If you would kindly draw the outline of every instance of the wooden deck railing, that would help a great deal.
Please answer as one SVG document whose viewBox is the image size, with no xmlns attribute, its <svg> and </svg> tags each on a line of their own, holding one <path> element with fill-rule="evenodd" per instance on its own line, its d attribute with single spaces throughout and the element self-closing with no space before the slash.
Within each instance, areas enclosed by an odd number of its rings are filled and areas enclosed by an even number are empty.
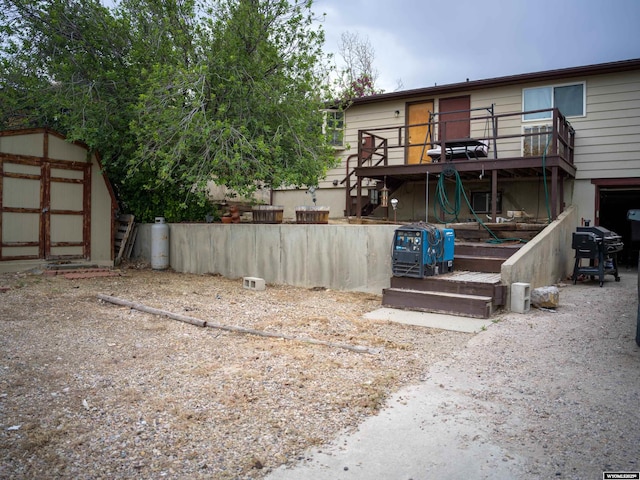
<svg viewBox="0 0 640 480">
<path fill-rule="evenodd" d="M 395 166 L 404 164 L 407 160 L 406 152 L 409 147 L 416 148 L 423 147 L 419 163 L 431 163 L 432 159 L 425 155 L 427 151 L 438 145 L 443 153 L 447 151 L 447 132 L 452 132 L 456 130 L 454 123 L 468 122 L 470 134 L 473 138 L 487 142 L 489 146 L 488 157 L 497 160 L 503 159 L 516 160 L 531 157 L 557 157 L 573 165 L 575 131 L 564 115 L 556 108 L 516 112 L 506 114 L 472 115 L 468 118 L 451 120 L 439 119 L 437 115 L 432 115 L 432 121 L 426 123 L 358 130 L 358 153 L 347 157 L 345 178 L 340 182 L 346 186 L 346 211 L 351 212 L 351 199 L 354 190 L 358 189 L 356 196 L 361 197 L 361 182 L 354 181 L 356 167 L 368 166 Z M 419 128 L 427 132 L 424 142 L 408 142 L 408 131 L 413 128 Z M 547 113 L 547 117 L 530 122 L 522 120 L 525 115 Z M 536 149 L 527 150 L 527 146 L 536 145 Z M 485 108 L 472 110 L 489 111 Z"/>
<path fill-rule="evenodd" d="M 358 131 L 358 154 L 354 154 L 347 157 L 346 166 L 346 175 L 340 184 L 345 184 L 346 196 L 345 212 L 348 216 L 351 211 L 351 199 L 354 188 L 360 190 L 360 184 L 357 182 L 352 182 L 352 178 L 355 174 L 355 166 L 351 163 L 357 159 L 357 167 L 366 166 L 379 166 L 382 162 L 386 167 L 388 164 L 388 139 L 376 135 L 364 134 L 363 131 Z M 361 191 L 357 191 L 357 195 L 361 196 Z"/>
<path fill-rule="evenodd" d="M 425 152 L 438 144 L 445 152 L 447 137 L 446 132 L 454 130 L 453 123 L 469 122 L 471 134 L 474 138 L 489 141 L 491 151 L 490 158 L 514 158 L 528 156 L 523 154 L 506 156 L 501 154 L 501 149 L 509 150 L 520 149 L 524 138 L 536 139 L 538 143 L 548 145 L 546 155 L 556 155 L 573 165 L 574 137 L 575 133 L 570 124 L 557 108 L 502 114 L 474 116 L 466 119 L 448 120 L 436 120 L 426 123 L 361 130 L 358 133 L 358 159 L 357 166 L 364 166 L 369 159 L 378 158 L 376 165 L 382 164 L 389 165 L 389 153 L 400 150 L 404 162 L 404 150 L 409 147 L 423 147 Z M 412 142 L 410 146 L 407 141 L 409 128 L 425 128 L 429 133 L 423 142 Z M 549 118 L 533 122 L 522 121 L 523 115 L 544 113 L 549 112 Z M 551 128 L 531 133 L 521 131 L 529 125 L 534 126 L 547 125 Z M 374 145 L 366 142 L 368 136 L 375 139 Z M 430 163 L 429 159 L 421 158 L 422 163 Z M 515 129 L 520 129 L 520 133 L 511 133 Z M 480 128 L 482 124 L 489 126 Z M 439 135 L 441 140 L 436 142 Z"/>
</svg>

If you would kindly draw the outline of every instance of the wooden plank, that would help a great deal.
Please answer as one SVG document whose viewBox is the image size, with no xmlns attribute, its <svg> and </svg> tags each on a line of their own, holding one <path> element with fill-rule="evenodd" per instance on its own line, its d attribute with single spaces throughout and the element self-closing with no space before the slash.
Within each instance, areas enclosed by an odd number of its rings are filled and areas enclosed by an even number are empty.
<svg viewBox="0 0 640 480">
<path fill-rule="evenodd" d="M 307 337 L 299 337 L 286 334 L 252 329 L 230 325 L 224 325 L 202 320 L 192 317 L 163 310 L 111 296 L 99 294 L 96 296 L 103 301 L 132 308 L 143 312 L 166 317 L 175 320 L 188 323 L 196 326 L 213 328 L 238 333 L 254 335 L 269 338 L 274 338 L 282 340 L 288 340 L 350 350 L 359 353 L 363 353 L 376 354 L 380 352 L 378 349 L 369 348 L 364 346 L 344 344 L 325 341 Z"/>
<path fill-rule="evenodd" d="M 495 284 L 499 284 L 501 281 L 501 275 L 498 273 L 493 273 L 474 271 L 466 271 L 463 270 L 459 271 L 455 271 L 448 275 L 443 275 L 436 278 L 446 281 L 467 282 L 471 282 Z"/>
<path fill-rule="evenodd" d="M 478 318 L 490 318 L 492 311 L 492 297 L 485 296 L 454 294 L 439 292 L 429 292 L 389 288 L 383 290 L 383 297 L 382 304 L 389 307 L 438 313 L 443 313 L 460 315 Z"/>
<path fill-rule="evenodd" d="M 63 273 L 62 276 L 66 279 L 72 280 L 93 278 L 118 276 L 121 275 L 117 272 L 111 271 L 89 271 L 87 272 L 67 273 Z"/>
<path fill-rule="evenodd" d="M 123 258 L 127 260 L 131 257 L 132 250 L 136 240 L 138 232 L 138 225 L 134 223 L 132 231 L 126 244 L 124 256 Z"/>
<path fill-rule="evenodd" d="M 115 263 L 117 265 L 121 262 L 124 256 L 129 238 L 134 225 L 135 225 L 134 221 L 135 219 L 134 215 L 128 214 L 123 214 L 118 217 L 117 233 L 115 236 L 115 248 L 117 252 Z"/>
<path fill-rule="evenodd" d="M 392 277 L 390 281 L 391 288 L 420 291 L 442 292 L 454 294 L 458 294 L 488 296 L 493 296 L 495 286 L 498 282 L 471 281 L 459 280 L 445 280 L 445 275 L 439 276 L 427 277 L 423 279 L 408 277 Z"/>
<path fill-rule="evenodd" d="M 521 243 L 492 244 L 484 242 L 480 243 L 466 243 L 456 242 L 454 246 L 454 260 L 456 255 L 462 255 L 501 258 L 506 260 L 519 250 L 524 245 Z"/>
<path fill-rule="evenodd" d="M 494 273 L 498 273 L 501 271 L 501 267 L 505 260 L 505 259 L 493 257 L 486 257 L 466 255 L 454 255 L 454 268 L 459 269 L 473 271 Z"/>
</svg>

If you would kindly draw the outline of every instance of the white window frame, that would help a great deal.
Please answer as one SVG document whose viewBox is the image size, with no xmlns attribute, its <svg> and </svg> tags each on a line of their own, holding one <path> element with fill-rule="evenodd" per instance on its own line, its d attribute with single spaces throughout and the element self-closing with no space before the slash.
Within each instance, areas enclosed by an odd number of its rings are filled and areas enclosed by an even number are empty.
<svg viewBox="0 0 640 480">
<path fill-rule="evenodd" d="M 541 123 L 537 124 L 529 124 L 523 125 L 522 131 L 524 135 L 531 132 L 526 131 L 528 130 L 539 129 L 544 129 L 547 131 L 537 136 L 526 137 L 522 136 L 521 155 L 522 157 L 537 156 L 542 156 L 544 152 L 543 146 L 545 146 L 549 149 L 550 145 L 547 145 L 547 138 L 545 133 L 548 135 L 552 133 L 552 125 L 548 123 Z M 537 154 L 534 155 L 533 151 L 528 154 L 525 151 L 526 143 L 529 138 L 530 144 L 536 144 L 538 148 Z"/>
<path fill-rule="evenodd" d="M 338 149 L 345 149 L 345 114 L 344 110 L 334 109 L 327 109 L 323 110 L 324 116 L 323 121 L 322 132 L 325 136 L 333 148 Z M 340 114 L 342 115 L 342 128 L 330 128 L 329 123 L 329 115 Z M 340 143 L 331 140 L 336 137 L 332 133 L 340 130 Z"/>
<path fill-rule="evenodd" d="M 536 87 L 523 88 L 522 93 L 522 112 L 528 111 L 525 107 L 525 92 L 534 90 L 547 88 L 551 90 L 551 105 L 543 108 L 555 108 L 554 101 L 555 97 L 554 92 L 554 88 L 582 85 L 582 115 L 575 115 L 567 116 L 567 118 L 580 118 L 586 116 L 586 84 L 585 80 L 580 82 L 575 82 L 559 84 L 545 85 L 536 86 Z M 526 115 L 522 114 L 522 122 L 543 122 L 552 119 L 550 111 L 547 117 L 530 118 L 526 118 Z"/>
</svg>

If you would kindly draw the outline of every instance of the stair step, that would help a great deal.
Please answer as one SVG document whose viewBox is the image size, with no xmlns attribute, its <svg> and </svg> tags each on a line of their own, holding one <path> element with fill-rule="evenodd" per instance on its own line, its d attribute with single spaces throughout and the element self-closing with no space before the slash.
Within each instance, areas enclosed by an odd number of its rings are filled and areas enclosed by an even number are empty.
<svg viewBox="0 0 640 480">
<path fill-rule="evenodd" d="M 471 256 L 490 257 L 508 259 L 522 247 L 522 244 L 500 244 L 478 243 L 456 242 L 454 248 L 456 254 Z"/>
<path fill-rule="evenodd" d="M 457 269 L 483 272 L 498 273 L 501 271 L 501 267 L 505 260 L 504 258 L 500 258 L 489 256 L 463 255 L 456 253 L 454 255 L 454 268 Z"/>
<path fill-rule="evenodd" d="M 390 287 L 398 289 L 448 293 L 492 297 L 494 306 L 505 305 L 506 288 L 501 282 L 500 274 L 481 272 L 455 271 L 451 273 L 423 278 L 401 277 L 392 276 L 390 280 Z"/>
<path fill-rule="evenodd" d="M 388 288 L 383 290 L 383 295 L 382 304 L 387 307 L 400 308 L 438 313 L 454 314 L 478 318 L 489 318 L 493 311 L 493 300 L 491 296 L 463 294 L 459 293 L 438 292 L 393 288 Z"/>
</svg>

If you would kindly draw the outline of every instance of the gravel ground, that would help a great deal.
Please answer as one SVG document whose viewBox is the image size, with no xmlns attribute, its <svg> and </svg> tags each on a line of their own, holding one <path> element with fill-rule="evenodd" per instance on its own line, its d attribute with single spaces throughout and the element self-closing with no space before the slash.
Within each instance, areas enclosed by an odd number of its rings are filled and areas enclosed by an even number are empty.
<svg viewBox="0 0 640 480">
<path fill-rule="evenodd" d="M 398 391 L 376 417 L 368 418 L 357 431 L 341 435 L 329 444 L 310 450 L 295 467 L 277 469 L 268 480 L 367 480 L 373 478 L 427 480 L 443 478 L 462 478 L 495 480 L 562 479 L 602 479 L 604 472 L 640 472 L 640 349 L 635 342 L 637 302 L 637 271 L 624 271 L 618 284 L 610 276 L 601 289 L 596 282 L 560 285 L 560 306 L 554 311 L 535 309 L 526 314 L 502 314 L 498 321 L 469 340 L 465 346 L 430 367 L 424 381 Z"/>
<path fill-rule="evenodd" d="M 0 286 L 10 287 L 0 297 L 0 478 L 261 478 L 280 465 L 302 461 L 309 447 L 327 444 L 340 433 L 352 431 L 366 418 L 377 413 L 390 395 L 405 385 L 434 381 L 463 400 L 442 403 L 435 414 L 452 427 L 473 417 L 487 432 L 487 440 L 522 459 L 522 478 L 601 478 L 604 470 L 640 471 L 640 349 L 635 345 L 636 271 L 622 272 L 619 284 L 609 277 L 602 288 L 591 282 L 561 286 L 560 305 L 556 311 L 533 310 L 527 314 L 501 314 L 487 330 L 475 335 L 363 320 L 361 315 L 380 306 L 380 296 L 272 285 L 262 293 L 243 289 L 240 280 L 128 269 L 119 277 L 78 280 L 31 275 L 0 276 Z M 377 349 L 377 354 L 356 353 L 345 349 L 246 335 L 198 327 L 96 300 L 99 292 L 204 320 Z"/>
<path fill-rule="evenodd" d="M 36 274 L 0 275 L 0 350 L 0 478 L 105 478 L 114 479 L 199 478 L 214 479 L 260 478 L 278 465 L 296 460 L 307 447 L 328 442 L 339 432 L 355 428 L 363 419 L 376 413 L 390 393 L 405 385 L 421 381 L 430 365 L 462 347 L 472 335 L 364 320 L 361 315 L 380 306 L 380 297 L 376 295 L 269 285 L 265 291 L 242 289 L 242 280 L 128 268 L 120 276 L 73 280 Z M 100 293 L 211 322 L 373 349 L 377 354 L 357 353 L 348 349 L 248 335 L 195 326 L 97 300 Z"/>
<path fill-rule="evenodd" d="M 637 270 L 621 271 L 621 282 L 614 282 L 610 275 L 601 289 L 596 282 L 588 281 L 560 288 L 560 307 L 555 311 L 533 310 L 527 315 L 509 314 L 483 334 L 475 336 L 461 352 L 452 354 L 451 362 L 445 362 L 443 367 L 451 376 L 449 388 L 462 390 L 474 402 L 465 406 L 473 409 L 480 418 L 480 422 L 490 427 L 493 440 L 505 449 L 526 459 L 523 478 L 553 478 L 590 479 L 601 478 L 604 471 L 640 471 L 640 348 L 635 344 L 637 305 Z M 457 379 L 462 375 L 464 383 L 458 384 Z"/>
</svg>

